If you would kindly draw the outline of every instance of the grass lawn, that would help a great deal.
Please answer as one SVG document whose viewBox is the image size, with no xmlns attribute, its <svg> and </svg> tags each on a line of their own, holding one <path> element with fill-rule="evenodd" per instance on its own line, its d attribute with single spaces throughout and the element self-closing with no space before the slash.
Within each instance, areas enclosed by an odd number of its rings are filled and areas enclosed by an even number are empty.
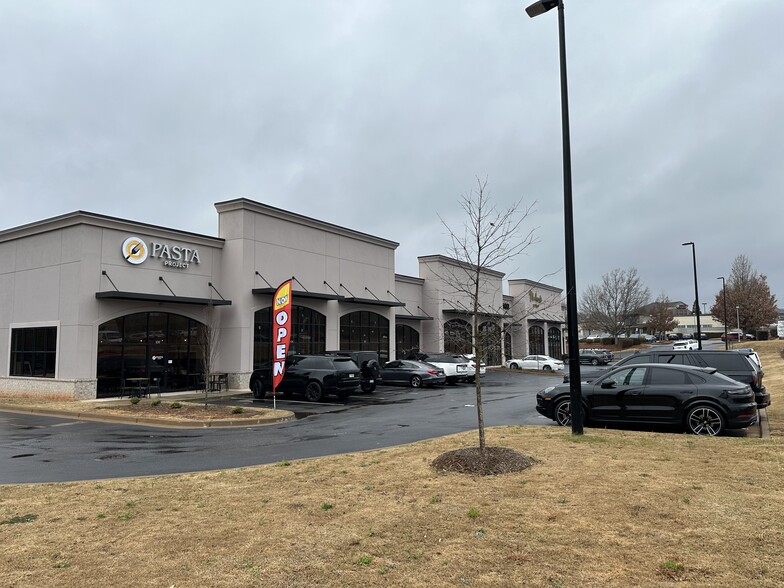
<svg viewBox="0 0 784 588">
<path fill-rule="evenodd" d="M 754 342 L 762 360 L 773 404 L 768 408 L 771 438 L 703 438 L 680 434 L 586 428 L 586 436 L 574 439 L 566 429 L 547 427 L 503 427 L 487 429 L 488 444 L 515 449 L 536 460 L 532 468 L 520 473 L 486 477 L 435 473 L 429 463 L 445 451 L 477 445 L 475 432 L 390 449 L 218 472 L 59 484 L 0 486 L 0 586 L 279 587 L 473 586 L 478 587 L 533 586 L 553 587 L 632 586 L 781 587 L 784 583 L 784 367 L 783 341 Z"/>
</svg>

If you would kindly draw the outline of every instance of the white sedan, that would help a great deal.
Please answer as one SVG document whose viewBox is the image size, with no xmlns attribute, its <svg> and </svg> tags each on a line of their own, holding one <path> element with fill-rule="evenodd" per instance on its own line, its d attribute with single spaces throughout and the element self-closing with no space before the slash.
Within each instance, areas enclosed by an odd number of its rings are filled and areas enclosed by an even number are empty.
<svg viewBox="0 0 784 588">
<path fill-rule="evenodd" d="M 506 367 L 513 369 L 525 369 L 549 371 L 560 371 L 564 369 L 564 364 L 562 361 L 546 355 L 530 355 L 520 359 L 511 359 L 506 361 Z"/>
</svg>

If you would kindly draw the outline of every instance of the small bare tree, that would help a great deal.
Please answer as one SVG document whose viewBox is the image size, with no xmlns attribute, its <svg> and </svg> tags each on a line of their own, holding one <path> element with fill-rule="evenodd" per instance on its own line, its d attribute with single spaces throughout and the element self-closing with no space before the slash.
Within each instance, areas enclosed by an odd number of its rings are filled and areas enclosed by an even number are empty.
<svg viewBox="0 0 784 588">
<path fill-rule="evenodd" d="M 203 374 L 203 388 L 206 409 L 208 405 L 207 401 L 210 384 L 210 378 L 214 371 L 216 363 L 219 346 L 220 333 L 216 323 L 215 306 L 211 303 L 207 305 L 205 322 L 197 327 L 197 342 L 200 352 L 199 358 Z"/>
<path fill-rule="evenodd" d="M 469 301 L 468 312 L 472 320 L 472 342 L 477 368 L 488 344 L 480 330 L 480 317 L 488 314 L 493 310 L 483 306 L 483 295 L 486 281 L 482 271 L 495 268 L 522 253 L 537 240 L 534 235 L 536 229 L 524 231 L 523 222 L 533 213 L 533 204 L 524 208 L 520 199 L 507 209 L 498 209 L 491 201 L 487 187 L 487 179 L 476 178 L 476 188 L 460 196 L 460 204 L 467 217 L 461 230 L 454 229 L 439 217 L 447 231 L 451 241 L 446 253 L 459 263 L 445 267 L 446 275 L 438 276 L 458 294 L 462 295 Z M 479 442 L 480 452 L 485 450 L 485 436 L 482 399 L 481 377 L 477 369 L 475 381 Z"/>
</svg>

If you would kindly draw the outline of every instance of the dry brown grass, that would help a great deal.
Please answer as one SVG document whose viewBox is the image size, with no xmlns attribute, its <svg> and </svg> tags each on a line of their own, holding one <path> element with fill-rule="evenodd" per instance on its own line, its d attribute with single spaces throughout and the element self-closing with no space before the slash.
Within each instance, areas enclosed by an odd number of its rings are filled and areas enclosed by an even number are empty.
<svg viewBox="0 0 784 588">
<path fill-rule="evenodd" d="M 476 445 L 475 432 L 390 449 L 212 473 L 61 484 L 0 486 L 0 523 L 2 547 L 1 586 L 198 586 L 333 587 L 544 586 L 783 586 L 784 505 L 781 421 L 784 402 L 784 342 L 757 343 L 772 395 L 771 438 L 701 438 L 676 434 L 587 429 L 584 438 L 573 438 L 567 430 L 550 427 L 507 427 L 488 429 L 488 444 L 510 448 L 532 457 L 535 465 L 520 473 L 483 477 L 436 473 L 430 462 L 447 451 Z"/>
</svg>

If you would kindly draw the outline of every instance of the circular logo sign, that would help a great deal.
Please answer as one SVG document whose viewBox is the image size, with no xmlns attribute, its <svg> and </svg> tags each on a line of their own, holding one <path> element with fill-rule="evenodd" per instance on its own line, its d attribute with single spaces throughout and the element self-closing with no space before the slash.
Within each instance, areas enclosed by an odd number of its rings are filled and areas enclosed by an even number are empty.
<svg viewBox="0 0 784 588">
<path fill-rule="evenodd" d="M 122 249 L 122 254 L 126 261 L 133 264 L 141 264 L 148 258 L 148 250 L 145 242 L 141 239 L 137 237 L 129 237 L 123 242 Z"/>
</svg>

